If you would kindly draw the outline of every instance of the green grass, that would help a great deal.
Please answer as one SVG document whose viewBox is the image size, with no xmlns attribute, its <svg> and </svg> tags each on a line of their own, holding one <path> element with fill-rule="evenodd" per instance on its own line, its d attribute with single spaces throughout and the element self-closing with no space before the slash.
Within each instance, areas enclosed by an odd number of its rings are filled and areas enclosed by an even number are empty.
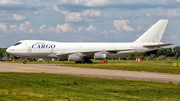
<svg viewBox="0 0 180 101">
<path fill-rule="evenodd" d="M 24 101 L 30 101 L 28 100 L 35 101 L 43 100 L 54 101 L 88 101 L 102 100 L 105 101 L 113 101 L 126 100 L 124 101 L 135 100 L 137 101 L 144 100 L 150 101 L 155 100 L 180 100 L 180 84 L 172 84 L 171 82 L 167 83 L 163 83 L 144 81 L 127 80 L 119 79 L 109 79 L 101 78 L 87 77 L 67 75 L 50 74 L 40 73 L 0 73 L 0 100 L 11 101 L 11 100 Z"/>
<path fill-rule="evenodd" d="M 174 61 L 176 63 L 180 63 L 180 60 L 174 59 L 169 60 L 169 61 L 165 59 L 166 60 L 153 60 L 145 61 L 147 60 L 142 60 L 142 62 L 139 62 L 139 63 L 134 60 L 108 60 L 108 63 L 103 64 L 102 65 L 100 60 L 93 60 L 94 63 L 92 64 L 75 64 L 74 62 L 68 61 L 54 61 L 49 63 L 57 64 L 65 66 L 77 67 L 88 68 L 106 69 L 116 70 L 120 70 L 135 71 L 144 71 L 151 72 L 168 73 L 176 73 L 180 74 L 180 67 L 174 67 L 173 65 Z M 31 62 L 27 62 L 30 63 L 40 63 L 40 64 L 44 63 L 48 63 L 47 61 L 43 62 L 38 62 L 35 61 Z M 22 61 L 14 61 L 17 63 L 22 63 Z"/>
<path fill-rule="evenodd" d="M 179 62 L 180 64 L 180 61 L 178 60 L 157 60 L 159 61 L 155 60 L 150 60 L 148 61 L 144 60 L 141 62 L 137 62 L 134 60 L 108 60 L 108 63 L 102 64 L 101 65 L 100 61 L 95 61 L 95 63 L 93 64 L 76 64 L 72 63 L 60 64 L 62 65 L 75 67 L 92 68 L 105 69 L 120 70 L 137 71 L 144 71 L 151 72 L 168 73 L 180 73 L 180 67 L 175 67 L 173 66 L 173 62 L 177 62 L 177 63 Z"/>
</svg>

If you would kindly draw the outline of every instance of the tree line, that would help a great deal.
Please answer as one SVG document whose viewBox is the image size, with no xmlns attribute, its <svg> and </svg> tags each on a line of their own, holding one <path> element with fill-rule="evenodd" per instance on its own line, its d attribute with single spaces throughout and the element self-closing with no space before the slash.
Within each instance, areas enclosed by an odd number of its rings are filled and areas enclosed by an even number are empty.
<svg viewBox="0 0 180 101">
<path fill-rule="evenodd" d="M 0 56 L 1 58 L 4 57 L 4 56 L 6 53 L 9 57 L 9 55 L 6 51 L 7 48 L 0 48 Z"/>
<path fill-rule="evenodd" d="M 154 53 L 156 57 L 163 56 L 161 55 L 168 57 L 176 56 L 174 57 L 180 57 L 180 46 L 177 46 L 173 48 L 163 48 L 158 50 L 152 51 L 152 52 L 154 52 L 153 55 Z M 139 57 L 143 58 L 144 57 L 150 56 L 151 52 L 145 52 L 144 53 L 140 53 L 134 54 L 130 56 L 127 56 L 132 59 Z M 7 53 L 6 50 L 8 48 L 0 48 L 0 56 L 1 58 L 4 57 L 5 53 L 7 56 L 8 57 L 11 55 Z M 126 57 L 121 57 L 124 58 L 128 58 Z"/>
</svg>

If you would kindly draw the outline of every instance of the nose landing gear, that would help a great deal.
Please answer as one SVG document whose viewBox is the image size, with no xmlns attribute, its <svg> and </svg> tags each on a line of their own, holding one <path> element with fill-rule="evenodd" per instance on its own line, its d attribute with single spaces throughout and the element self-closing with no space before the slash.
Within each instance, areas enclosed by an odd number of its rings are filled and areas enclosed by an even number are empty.
<svg viewBox="0 0 180 101">
<path fill-rule="evenodd" d="M 23 60 L 23 64 L 26 64 L 28 62 L 24 61 Z"/>
<path fill-rule="evenodd" d="M 27 58 L 23 58 L 23 64 L 24 64 L 28 63 L 26 62 Z"/>
<path fill-rule="evenodd" d="M 75 63 L 83 63 L 81 64 L 86 63 L 92 64 L 94 62 L 90 59 L 85 58 L 83 61 L 75 61 Z"/>
</svg>

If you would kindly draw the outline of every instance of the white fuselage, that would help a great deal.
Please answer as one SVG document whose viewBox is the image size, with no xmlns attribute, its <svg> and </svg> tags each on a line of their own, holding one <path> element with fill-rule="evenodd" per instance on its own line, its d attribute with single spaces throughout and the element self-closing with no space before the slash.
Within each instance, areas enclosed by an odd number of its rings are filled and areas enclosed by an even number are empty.
<svg viewBox="0 0 180 101">
<path fill-rule="evenodd" d="M 48 41 L 32 40 L 24 40 L 26 41 L 21 41 L 20 40 L 21 44 L 14 46 L 9 47 L 6 51 L 12 55 L 21 57 L 38 58 L 58 58 L 64 60 L 65 60 L 69 57 L 65 56 L 61 56 L 61 55 L 66 54 L 74 54 L 78 53 L 89 52 L 89 54 L 86 54 L 86 57 L 93 58 L 95 52 L 102 52 L 108 50 L 112 50 L 110 51 L 117 50 L 124 50 L 126 49 L 128 51 L 117 51 L 119 52 L 109 54 L 108 58 L 112 58 L 121 57 L 137 53 L 149 51 L 158 49 L 160 48 L 146 48 L 142 46 L 145 45 L 156 45 L 159 43 L 69 43 Z M 59 53 L 60 55 L 58 55 Z"/>
</svg>

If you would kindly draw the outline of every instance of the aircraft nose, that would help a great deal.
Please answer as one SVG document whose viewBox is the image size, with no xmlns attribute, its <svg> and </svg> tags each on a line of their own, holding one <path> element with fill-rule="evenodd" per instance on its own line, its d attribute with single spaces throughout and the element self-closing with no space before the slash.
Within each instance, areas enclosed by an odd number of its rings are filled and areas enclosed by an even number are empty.
<svg viewBox="0 0 180 101">
<path fill-rule="evenodd" d="M 7 47 L 6 52 L 9 53 L 10 51 L 9 47 L 8 49 Z"/>
<path fill-rule="evenodd" d="M 11 47 L 10 47 L 6 49 L 6 52 L 8 53 L 12 53 L 16 50 Z"/>
</svg>

